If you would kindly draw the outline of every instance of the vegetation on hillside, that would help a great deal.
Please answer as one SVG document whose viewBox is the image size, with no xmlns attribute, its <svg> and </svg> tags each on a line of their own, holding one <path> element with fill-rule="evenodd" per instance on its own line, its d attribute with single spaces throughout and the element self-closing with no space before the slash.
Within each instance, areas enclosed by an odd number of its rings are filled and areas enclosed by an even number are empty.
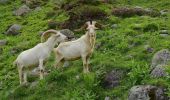
<svg viewBox="0 0 170 100">
<path fill-rule="evenodd" d="M 92 2 L 93 0 L 47 0 L 39 0 L 42 2 L 36 2 L 36 0 L 30 0 L 35 2 L 28 5 L 32 10 L 23 16 L 14 16 L 12 12 L 25 3 L 20 0 L 9 1 L 7 4 L 0 4 L 0 40 L 5 39 L 9 42 L 4 46 L 0 46 L 0 99 L 10 99 L 14 100 L 23 99 L 33 100 L 40 99 L 46 100 L 47 99 L 54 100 L 52 99 L 63 100 L 103 100 L 107 96 L 115 100 L 127 100 L 129 89 L 133 86 L 147 84 L 166 87 L 166 94 L 170 97 L 170 78 L 169 76 L 161 78 L 154 78 L 150 77 L 150 66 L 153 55 L 158 51 L 162 49 L 170 49 L 170 31 L 167 36 L 160 36 L 160 30 L 170 30 L 170 13 L 163 15 L 159 14 L 155 16 L 146 15 L 138 16 L 138 14 L 134 14 L 130 16 L 123 17 L 114 15 L 112 10 L 119 8 L 128 7 L 132 9 L 137 6 L 146 9 L 151 8 L 159 12 L 166 9 L 170 10 L 170 1 L 168 0 L 112 0 L 108 3 L 98 2 L 100 1 Z M 12 65 L 18 54 L 25 50 L 31 48 L 40 42 L 40 37 L 39 32 L 47 30 L 49 20 L 55 21 L 57 25 L 56 29 L 68 28 L 72 30 L 79 28 L 89 19 L 95 20 L 103 24 L 107 25 L 106 27 L 97 31 L 97 35 L 96 48 L 90 60 L 90 74 L 83 74 L 82 60 L 75 61 L 68 67 L 57 70 L 53 68 L 54 60 L 54 54 L 52 53 L 48 61 L 45 65 L 47 69 L 51 69 L 52 71 L 44 80 L 40 80 L 36 86 L 32 87 L 27 86 L 19 87 L 19 81 L 17 68 Z M 115 69 L 123 71 L 123 76 L 119 85 L 113 88 L 106 88 L 104 84 L 104 79 L 107 73 Z M 2 34 L 13 24 L 20 24 L 22 27 L 20 34 L 15 36 Z M 74 33 L 77 38 L 86 33 L 83 31 Z M 148 52 L 145 48 L 148 44 L 154 51 Z M 29 81 L 32 82 L 38 80 L 40 78 L 29 77 Z M 42 7 L 38 12 L 34 9 L 38 6 Z M 167 72 L 170 73 L 170 66 L 167 67 Z"/>
</svg>

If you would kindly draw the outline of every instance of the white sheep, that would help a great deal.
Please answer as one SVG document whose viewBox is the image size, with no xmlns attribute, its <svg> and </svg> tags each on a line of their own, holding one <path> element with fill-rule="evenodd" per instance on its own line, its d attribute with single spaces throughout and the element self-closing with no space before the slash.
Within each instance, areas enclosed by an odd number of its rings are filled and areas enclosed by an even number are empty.
<svg viewBox="0 0 170 100">
<path fill-rule="evenodd" d="M 44 70 L 43 65 L 44 61 L 46 61 L 48 57 L 49 57 L 51 52 L 54 48 L 54 47 L 56 44 L 56 42 L 63 42 L 68 39 L 67 38 L 67 37 L 59 32 L 60 31 L 53 30 L 49 30 L 45 32 L 44 32 L 41 39 L 42 41 L 44 36 L 46 39 L 48 35 L 49 36 L 50 34 L 50 36 L 47 40 L 46 42 L 37 44 L 36 46 L 32 48 L 22 52 L 17 58 L 14 62 L 15 63 L 13 64 L 18 66 L 18 70 L 19 74 L 20 84 L 25 83 L 27 83 L 27 74 L 29 70 L 31 70 L 37 66 L 39 66 L 40 70 L 40 79 L 43 79 L 43 72 Z"/>
<path fill-rule="evenodd" d="M 96 33 L 95 30 L 98 29 L 96 26 L 100 26 L 101 25 L 94 21 L 89 21 L 84 24 L 84 26 L 80 29 L 86 28 L 84 29 L 88 29 L 87 30 L 86 34 L 80 37 L 79 39 L 72 41 L 60 43 L 58 47 L 54 49 L 55 54 L 56 58 L 56 62 L 55 66 L 56 68 L 60 66 L 66 61 L 76 60 L 82 58 L 83 64 L 83 72 L 85 73 L 89 72 L 89 66 L 88 68 L 89 59 L 91 55 L 93 52 L 95 44 L 96 37 Z"/>
</svg>

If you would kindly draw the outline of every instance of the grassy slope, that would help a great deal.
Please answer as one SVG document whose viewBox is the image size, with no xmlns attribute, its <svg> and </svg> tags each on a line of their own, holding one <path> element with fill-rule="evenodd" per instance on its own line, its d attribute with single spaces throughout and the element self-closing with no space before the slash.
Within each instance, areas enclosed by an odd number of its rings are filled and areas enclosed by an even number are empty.
<svg viewBox="0 0 170 100">
<path fill-rule="evenodd" d="M 111 25 L 117 23 L 120 27 L 113 29 L 109 27 L 105 29 L 97 31 L 97 43 L 101 43 L 103 44 L 100 49 L 96 50 L 91 58 L 91 73 L 88 75 L 84 75 L 82 72 L 82 61 L 75 61 L 72 66 L 68 68 L 64 68 L 63 71 L 53 71 L 46 79 L 41 81 L 35 88 L 18 88 L 11 96 L 11 98 L 30 99 L 34 99 L 38 98 L 47 99 L 47 98 L 54 99 L 67 100 L 72 98 L 74 100 L 85 100 L 102 99 L 106 96 L 117 97 L 123 100 L 127 97 L 128 91 L 133 85 L 146 84 L 150 84 L 163 85 L 167 86 L 170 92 L 169 78 L 153 79 L 149 78 L 149 68 L 151 59 L 154 53 L 159 50 L 165 48 L 170 48 L 170 37 L 163 38 L 159 36 L 158 31 L 154 32 L 144 32 L 141 30 L 137 31 L 133 30 L 134 24 L 140 24 L 142 28 L 146 26 L 151 23 L 158 25 L 160 30 L 163 26 L 170 30 L 170 19 L 166 19 L 165 17 L 157 17 L 153 18 L 148 16 L 142 17 L 136 16 L 128 18 L 121 18 L 110 16 L 108 23 Z M 18 73 L 16 68 L 12 66 L 12 63 L 16 57 L 19 53 L 13 55 L 9 53 L 10 49 L 16 46 L 21 48 L 20 52 L 27 49 L 32 47 L 39 42 L 38 32 L 47 28 L 47 20 L 49 19 L 44 19 L 47 12 L 52 10 L 53 4 L 49 2 L 47 5 L 43 6 L 41 11 L 37 12 L 33 11 L 27 15 L 23 17 L 17 17 L 12 15 L 13 8 L 18 8 L 21 4 L 18 0 L 8 5 L 0 5 L 0 32 L 4 32 L 8 26 L 14 23 L 22 24 L 28 22 L 26 25 L 22 25 L 22 34 L 17 36 L 8 36 L 0 34 L 0 39 L 6 38 L 8 41 L 8 45 L 3 47 L 2 46 L 4 52 L 0 56 L 0 80 L 2 83 L 0 86 L 1 91 L 0 92 L 0 97 L 5 99 L 11 92 L 10 91 L 17 87 L 19 83 L 18 78 Z M 121 82 L 121 86 L 113 89 L 106 89 L 102 88 L 101 84 L 101 80 L 104 74 L 113 68 L 124 69 L 128 69 L 130 71 Z M 170 2 L 167 0 L 163 0 L 159 1 L 155 0 L 146 1 L 140 0 L 134 0 L 127 6 L 141 6 L 146 8 L 151 7 L 159 9 L 168 9 Z M 144 49 L 144 45 L 148 44 L 155 49 L 153 53 L 146 53 Z M 121 0 L 112 6 L 122 6 L 127 5 L 127 2 Z M 55 18 L 57 20 L 64 20 L 68 17 L 63 13 Z M 109 7 L 113 5 L 98 5 L 103 9 L 110 13 Z M 53 59 L 54 60 L 52 55 L 49 62 L 46 66 L 52 70 Z M 128 47 L 130 41 L 137 44 L 137 45 L 131 48 Z M 127 55 L 133 55 L 133 58 L 129 59 Z M 78 74 L 79 79 L 75 79 Z M 167 17 L 170 17 L 169 13 Z"/>
</svg>

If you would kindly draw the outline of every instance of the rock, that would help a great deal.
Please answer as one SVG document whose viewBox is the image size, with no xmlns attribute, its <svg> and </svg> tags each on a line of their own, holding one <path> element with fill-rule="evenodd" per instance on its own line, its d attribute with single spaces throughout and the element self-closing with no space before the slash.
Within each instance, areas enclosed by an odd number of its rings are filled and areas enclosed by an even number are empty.
<svg viewBox="0 0 170 100">
<path fill-rule="evenodd" d="M 115 29 L 119 27 L 118 26 L 117 24 L 113 24 L 112 26 L 111 24 L 111 28 Z"/>
<path fill-rule="evenodd" d="M 34 68 L 31 72 L 30 70 L 29 75 L 34 76 L 39 76 L 40 75 L 40 71 L 39 67 Z M 52 71 L 44 69 L 43 74 L 44 72 L 44 76 L 46 76 Z"/>
<path fill-rule="evenodd" d="M 150 100 L 149 96 L 146 89 L 146 86 L 133 86 L 130 90 L 128 98 L 128 100 Z"/>
<path fill-rule="evenodd" d="M 170 60 L 170 51 L 167 49 L 163 49 L 161 50 L 156 53 L 155 54 L 152 59 L 152 62 L 151 67 L 153 68 L 157 66 L 158 65 L 167 65 Z"/>
<path fill-rule="evenodd" d="M 67 29 L 64 29 L 60 31 L 61 33 L 67 36 L 69 40 L 74 40 L 75 38 L 74 34 L 71 30 Z"/>
<path fill-rule="evenodd" d="M 17 16 L 22 16 L 26 14 L 32 10 L 27 6 L 25 5 L 21 6 L 21 7 L 12 13 Z"/>
<path fill-rule="evenodd" d="M 162 10 L 161 9 L 160 14 L 164 16 L 165 15 L 168 13 L 168 10 Z"/>
<path fill-rule="evenodd" d="M 34 9 L 37 7 L 44 5 L 49 1 L 47 0 L 42 1 L 44 0 L 21 0 L 21 2 L 29 7 L 29 8 Z M 53 2 L 54 2 L 54 1 L 53 0 Z"/>
<path fill-rule="evenodd" d="M 155 99 L 158 100 L 169 100 L 170 98 L 170 97 L 169 97 L 165 95 L 166 89 L 160 87 L 156 89 L 158 90 L 155 91 Z"/>
<path fill-rule="evenodd" d="M 38 12 L 39 11 L 43 9 L 40 7 L 36 7 L 34 11 Z"/>
<path fill-rule="evenodd" d="M 110 97 L 107 96 L 107 98 L 106 96 L 104 100 L 110 100 Z"/>
<path fill-rule="evenodd" d="M 112 70 L 111 72 L 107 73 L 103 81 L 104 81 L 103 84 L 104 87 L 107 88 L 113 88 L 119 86 L 121 80 L 124 75 L 124 71 L 120 70 Z"/>
<path fill-rule="evenodd" d="M 163 88 L 149 85 L 137 85 L 139 86 L 134 86 L 130 89 L 129 93 L 128 100 L 168 100 L 168 98 L 166 94 L 164 93 L 166 92 L 164 88 L 163 90 Z"/>
<path fill-rule="evenodd" d="M 102 45 L 102 43 L 100 42 L 96 44 L 95 47 L 96 49 L 100 49 L 100 48 Z"/>
<path fill-rule="evenodd" d="M 3 46 L 7 44 L 7 40 L 3 39 L 5 40 L 0 40 L 0 46 Z"/>
<path fill-rule="evenodd" d="M 79 80 L 80 78 L 80 76 L 78 75 L 76 75 L 76 79 Z"/>
<path fill-rule="evenodd" d="M 20 49 L 17 47 L 15 47 L 10 50 L 10 54 L 15 54 L 20 52 Z"/>
<path fill-rule="evenodd" d="M 149 53 L 151 53 L 155 50 L 153 48 L 148 45 L 146 45 L 144 46 L 145 50 Z"/>
<path fill-rule="evenodd" d="M 59 31 L 66 36 L 67 36 L 68 40 L 75 40 L 75 38 L 74 34 L 71 30 L 67 29 L 63 29 Z M 43 32 L 44 31 L 39 31 L 38 35 L 39 34 L 41 36 Z"/>
<path fill-rule="evenodd" d="M 160 34 L 169 34 L 168 30 L 160 30 Z"/>
<path fill-rule="evenodd" d="M 17 24 L 13 24 L 7 31 L 5 34 L 10 35 L 18 35 L 20 30 L 21 30 L 22 27 L 21 26 Z"/>
<path fill-rule="evenodd" d="M 169 36 L 169 34 L 160 34 L 161 37 L 165 37 Z"/>
<path fill-rule="evenodd" d="M 163 77 L 168 75 L 165 70 L 164 66 L 160 65 L 157 66 L 152 70 L 151 75 L 152 77 L 157 78 Z"/>
<path fill-rule="evenodd" d="M 5 4 L 9 3 L 10 0 L 0 0 L 0 4 Z"/>
<path fill-rule="evenodd" d="M 63 67 L 69 67 L 70 65 L 69 61 L 65 61 Z"/>
</svg>

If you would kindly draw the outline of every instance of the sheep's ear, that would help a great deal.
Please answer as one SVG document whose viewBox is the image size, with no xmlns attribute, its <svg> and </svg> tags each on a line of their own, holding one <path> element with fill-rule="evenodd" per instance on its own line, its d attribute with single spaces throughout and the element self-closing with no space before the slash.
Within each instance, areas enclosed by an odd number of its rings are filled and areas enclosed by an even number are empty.
<svg viewBox="0 0 170 100">
<path fill-rule="evenodd" d="M 95 25 L 96 28 L 98 29 L 102 29 L 104 26 L 103 25 L 96 22 Z"/>
</svg>

